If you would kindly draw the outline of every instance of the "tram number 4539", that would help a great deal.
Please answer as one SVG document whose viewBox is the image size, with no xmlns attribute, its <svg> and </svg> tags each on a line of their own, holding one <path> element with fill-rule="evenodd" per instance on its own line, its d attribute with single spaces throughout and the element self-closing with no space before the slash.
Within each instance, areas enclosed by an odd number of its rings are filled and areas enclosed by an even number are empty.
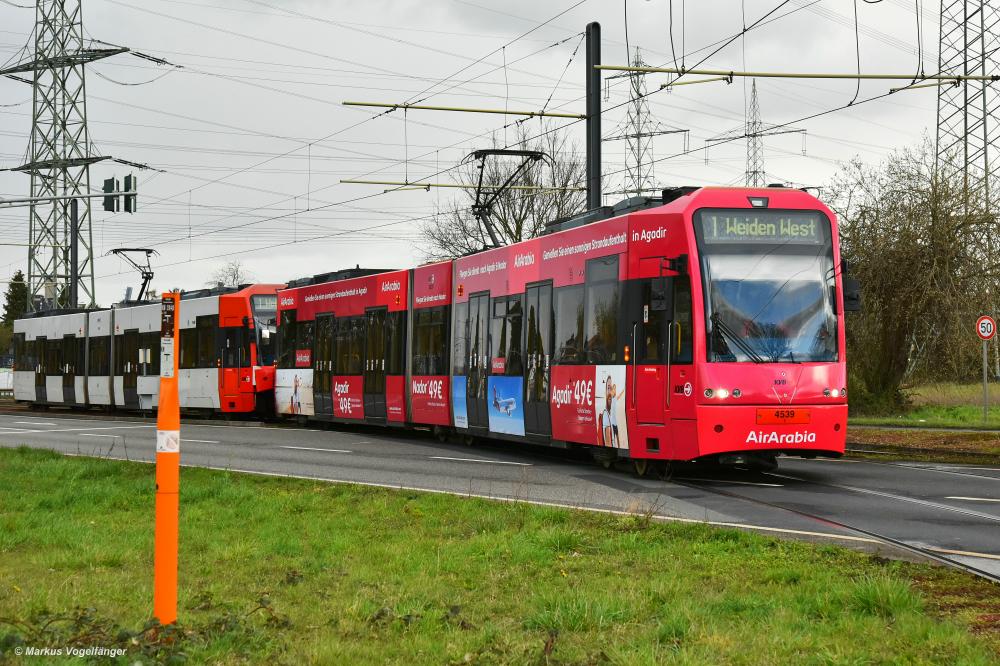
<svg viewBox="0 0 1000 666">
<path fill-rule="evenodd" d="M 775 409 L 757 409 L 756 420 L 757 424 L 762 425 L 795 424 L 810 424 L 811 416 L 810 410 L 798 408 L 793 409 L 789 408 L 783 408 Z"/>
</svg>

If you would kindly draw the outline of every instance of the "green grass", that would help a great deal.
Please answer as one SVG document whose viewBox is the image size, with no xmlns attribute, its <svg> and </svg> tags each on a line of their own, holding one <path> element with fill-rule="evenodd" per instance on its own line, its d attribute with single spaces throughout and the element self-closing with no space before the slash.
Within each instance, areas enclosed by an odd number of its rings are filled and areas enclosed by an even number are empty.
<svg viewBox="0 0 1000 666">
<path fill-rule="evenodd" d="M 128 647 L 123 663 L 185 660 L 189 663 L 616 664 L 792 663 L 797 664 L 897 663 L 988 664 L 1000 657 L 995 587 L 947 569 L 881 560 L 841 548 L 777 540 L 752 534 L 697 525 L 653 523 L 642 516 L 621 517 L 449 496 L 184 469 L 181 482 L 180 625 L 170 632 L 151 628 L 153 467 L 146 465 L 63 457 L 47 452 L 0 449 L 0 651 L 0 661 L 11 657 L 14 645 Z"/>
<path fill-rule="evenodd" d="M 900 425 L 922 427 L 965 428 L 978 428 L 1000 429 L 1000 385 L 992 381 L 988 386 L 990 407 L 984 422 L 982 406 L 983 402 L 982 385 L 949 383 L 923 384 L 904 390 L 904 395 L 910 406 L 903 413 L 887 416 L 877 416 L 859 415 L 850 417 L 850 423 L 861 425 Z"/>
</svg>

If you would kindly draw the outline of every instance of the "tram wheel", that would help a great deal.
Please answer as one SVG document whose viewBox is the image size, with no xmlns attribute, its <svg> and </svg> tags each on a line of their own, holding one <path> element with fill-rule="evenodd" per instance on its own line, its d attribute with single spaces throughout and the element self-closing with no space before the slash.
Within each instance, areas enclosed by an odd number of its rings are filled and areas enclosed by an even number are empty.
<svg viewBox="0 0 1000 666">
<path fill-rule="evenodd" d="M 442 443 L 446 443 L 449 438 L 449 434 L 447 429 L 443 427 L 439 426 L 434 426 L 433 431 L 433 435 L 438 441 Z"/>
<path fill-rule="evenodd" d="M 649 475 L 653 466 L 648 459 L 633 459 L 632 469 L 635 476 L 639 478 L 644 478 Z"/>
<path fill-rule="evenodd" d="M 463 436 L 462 440 L 463 444 L 470 447 L 475 445 L 476 438 L 473 436 L 468 434 Z"/>
<path fill-rule="evenodd" d="M 593 458 L 603 469 L 612 469 L 617 461 L 617 453 L 616 451 L 603 448 L 594 448 L 592 451 Z"/>
<path fill-rule="evenodd" d="M 669 480 L 672 476 L 673 470 L 671 461 L 656 462 L 653 468 L 653 473 L 657 479 L 664 481 Z"/>
</svg>

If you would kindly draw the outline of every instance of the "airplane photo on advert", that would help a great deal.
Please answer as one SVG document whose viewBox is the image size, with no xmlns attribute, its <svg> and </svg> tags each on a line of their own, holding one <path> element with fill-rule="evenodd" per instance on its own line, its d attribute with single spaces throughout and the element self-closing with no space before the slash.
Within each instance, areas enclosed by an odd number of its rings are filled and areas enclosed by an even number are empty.
<svg viewBox="0 0 1000 666">
<path fill-rule="evenodd" d="M 488 380 L 488 392 L 487 401 L 489 408 L 489 428 L 491 432 L 523 436 L 525 434 L 522 396 L 523 392 L 523 377 L 490 376 Z"/>
</svg>

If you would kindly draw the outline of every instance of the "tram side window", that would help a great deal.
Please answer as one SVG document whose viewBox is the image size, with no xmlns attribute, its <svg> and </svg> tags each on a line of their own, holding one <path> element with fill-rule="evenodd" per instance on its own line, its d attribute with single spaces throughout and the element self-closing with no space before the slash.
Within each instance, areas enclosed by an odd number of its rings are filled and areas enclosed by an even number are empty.
<svg viewBox="0 0 1000 666">
<path fill-rule="evenodd" d="M 687 275 L 674 278 L 674 328 L 671 338 L 671 363 L 686 364 L 693 362 L 693 332 L 692 299 L 690 279 Z"/>
<path fill-rule="evenodd" d="M 522 335 L 523 315 L 522 294 L 503 298 L 498 298 L 493 301 L 493 309 L 491 340 L 494 347 L 491 357 L 505 359 L 505 375 L 519 376 L 523 374 L 522 347 Z"/>
<path fill-rule="evenodd" d="M 468 343 L 468 316 L 469 306 L 468 301 L 455 305 L 455 318 L 454 341 L 452 347 L 453 374 L 458 375 L 464 375 L 467 369 Z"/>
<path fill-rule="evenodd" d="M 315 321 L 298 322 L 296 336 L 297 349 L 302 350 L 312 350 L 314 346 L 315 328 Z M 293 364 L 294 362 L 294 349 L 293 351 Z"/>
<path fill-rule="evenodd" d="M 419 376 L 434 375 L 441 375 L 446 373 L 447 365 L 447 343 L 448 309 L 446 305 L 437 307 L 414 310 L 414 326 L 413 330 L 414 340 L 412 351 L 412 373 Z"/>
<path fill-rule="evenodd" d="M 556 346 L 554 355 L 556 364 L 576 364 L 585 362 L 583 351 L 584 321 L 584 285 L 579 285 L 559 288 L 555 290 L 555 324 Z"/>
<path fill-rule="evenodd" d="M 228 327 L 221 329 L 223 366 L 229 368 L 248 367 L 250 358 L 249 343 L 249 330 L 238 327 Z"/>
<path fill-rule="evenodd" d="M 215 345 L 216 331 L 218 328 L 218 315 L 204 315 L 196 318 L 197 340 L 197 367 L 202 368 L 210 368 L 217 367 L 217 360 Z"/>
<path fill-rule="evenodd" d="M 13 339 L 14 365 L 13 367 L 14 371 L 33 370 L 33 365 L 30 360 L 26 355 L 25 333 L 15 333 Z"/>
<path fill-rule="evenodd" d="M 673 277 L 674 318 L 670 325 L 669 332 L 671 363 L 678 364 L 691 363 L 693 359 L 692 302 L 690 278 L 686 276 Z M 647 314 L 648 321 L 641 324 L 641 335 L 637 343 L 638 360 L 643 362 L 660 363 L 665 362 L 664 351 L 667 342 L 665 338 L 668 330 L 664 325 L 665 312 L 650 309 Z M 652 280 L 645 280 L 642 284 L 642 292 L 641 305 L 649 305 L 652 298 Z"/>
<path fill-rule="evenodd" d="M 285 310 L 280 313 L 280 320 L 277 332 L 278 338 L 278 352 L 277 367 L 283 369 L 290 369 L 295 367 L 296 331 L 297 327 L 295 310 Z"/>
<path fill-rule="evenodd" d="M 47 341 L 46 348 L 46 373 L 52 375 L 59 375 L 63 374 L 63 369 L 61 355 L 61 346 L 58 340 Z"/>
<path fill-rule="evenodd" d="M 124 335 L 116 335 L 113 340 L 114 350 L 114 374 L 117 376 L 123 376 L 124 374 L 125 359 L 124 340 Z"/>
<path fill-rule="evenodd" d="M 35 339 L 35 360 L 37 368 L 37 372 L 44 374 L 46 373 L 46 364 L 47 360 L 46 349 L 47 345 L 45 339 Z"/>
<path fill-rule="evenodd" d="M 143 365 L 145 376 L 155 376 L 159 374 L 160 370 L 160 345 L 158 332 L 148 332 L 140 334 L 140 339 L 139 344 L 141 353 L 148 353 L 148 361 Z"/>
<path fill-rule="evenodd" d="M 180 330 L 180 348 L 179 369 L 192 369 L 198 367 L 198 330 L 195 328 L 184 328 Z M 116 351 L 115 356 L 117 369 L 121 356 L 118 351 L 117 338 L 116 339 Z"/>
<path fill-rule="evenodd" d="M 619 361 L 618 346 L 619 285 L 618 276 L 618 256 L 613 256 L 588 261 L 586 271 L 586 319 L 585 323 L 586 339 L 586 363 L 593 364 L 611 363 Z"/>
<path fill-rule="evenodd" d="M 386 343 L 387 354 L 386 365 L 386 374 L 391 375 L 403 375 L 405 371 L 405 352 L 406 312 L 393 312 L 387 314 L 386 327 L 387 336 Z"/>
<path fill-rule="evenodd" d="M 337 359 L 336 368 L 336 374 L 341 376 L 362 374 L 363 362 L 363 354 L 365 338 L 365 317 L 350 317 L 337 319 L 336 348 Z"/>
<path fill-rule="evenodd" d="M 110 373 L 110 366 L 111 336 L 100 336 L 89 339 L 89 351 L 88 374 L 91 376 L 100 376 L 107 377 Z"/>
</svg>

